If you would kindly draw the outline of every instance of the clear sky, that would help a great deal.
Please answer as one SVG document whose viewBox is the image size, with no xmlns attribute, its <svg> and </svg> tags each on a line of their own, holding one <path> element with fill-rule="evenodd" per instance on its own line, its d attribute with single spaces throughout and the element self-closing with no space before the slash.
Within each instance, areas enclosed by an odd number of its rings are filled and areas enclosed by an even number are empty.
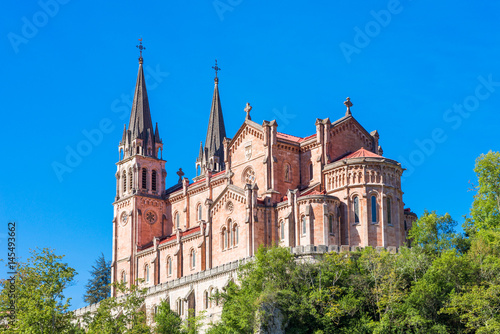
<svg viewBox="0 0 500 334">
<path fill-rule="evenodd" d="M 114 176 L 123 126 L 128 121 L 138 66 L 137 39 L 143 37 L 145 47 L 144 63 L 153 122 L 158 122 L 164 145 L 168 186 L 178 182 L 176 172 L 181 166 L 188 177 L 193 178 L 200 141 L 205 139 L 213 90 L 214 58 L 219 60 L 220 94 L 228 138 L 232 137 L 244 120 L 246 101 L 253 105 L 252 120 L 259 121 L 277 119 L 279 131 L 299 136 L 314 134 L 316 118 L 338 119 L 345 114 L 344 99 L 351 96 L 353 116 L 369 131 L 378 129 L 385 156 L 400 161 L 407 170 L 403 185 L 404 203 L 420 216 L 425 209 L 448 212 L 461 224 L 472 200 L 469 181 L 474 181 L 474 160 L 482 153 L 499 150 L 500 66 L 499 2 L 441 1 L 266 1 L 259 0 L 165 1 L 26 0 L 5 2 L 0 14 L 1 76 L 1 114 L 2 156 L 0 167 L 0 258 L 6 258 L 7 221 L 17 221 L 17 254 L 25 260 L 30 247 L 53 247 L 79 273 L 74 286 L 67 290 L 74 308 L 85 306 L 82 297 L 92 264 L 101 252 L 111 259 L 113 203 L 116 188 Z"/>
</svg>

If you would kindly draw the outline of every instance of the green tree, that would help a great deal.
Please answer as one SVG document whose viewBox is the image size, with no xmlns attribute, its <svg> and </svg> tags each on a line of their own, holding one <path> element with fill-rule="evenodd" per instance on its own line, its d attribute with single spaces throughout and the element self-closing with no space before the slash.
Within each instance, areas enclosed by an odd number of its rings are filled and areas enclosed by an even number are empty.
<svg viewBox="0 0 500 334">
<path fill-rule="evenodd" d="M 118 283 L 113 283 L 120 297 L 110 297 L 101 301 L 95 314 L 86 313 L 84 321 L 88 329 L 87 334 L 149 334 L 153 332 L 147 324 L 147 319 L 146 312 L 144 308 L 144 300 L 147 289 L 132 285 L 129 290 L 123 282 Z"/>
<path fill-rule="evenodd" d="M 495 228 L 500 228 L 500 152 L 490 152 L 483 154 L 477 158 L 474 171 L 478 179 L 478 184 L 474 187 L 476 191 L 470 213 L 471 216 L 466 223 L 475 230 Z"/>
<path fill-rule="evenodd" d="M 95 265 L 92 266 L 92 271 L 90 271 L 91 277 L 88 282 L 86 286 L 86 293 L 83 300 L 89 304 L 97 303 L 106 298 L 110 297 L 111 270 L 110 261 L 106 261 L 102 252 L 101 255 L 96 261 Z"/>
<path fill-rule="evenodd" d="M 435 211 L 429 212 L 425 210 L 423 215 L 415 222 L 412 228 L 409 232 L 409 236 L 412 240 L 412 245 L 421 247 L 430 254 L 439 254 L 446 250 L 457 248 L 463 244 L 461 235 L 455 232 L 457 224 L 448 213 L 442 216 L 438 215 Z"/>
<path fill-rule="evenodd" d="M 74 333 L 78 330 L 71 323 L 74 315 L 68 311 L 70 306 L 70 298 L 65 298 L 63 292 L 65 288 L 71 285 L 76 274 L 75 270 L 66 263 L 62 262 L 63 256 L 55 255 L 52 249 L 44 248 L 31 250 L 31 255 L 25 263 L 19 261 L 14 267 L 16 272 L 15 281 L 6 280 L 1 282 L 0 305 L 1 323 L 9 322 L 8 316 L 10 312 L 10 301 L 15 305 L 16 321 L 7 328 L 2 329 L 4 333 L 29 333 L 33 334 L 52 333 Z M 8 295 L 12 287 L 16 295 L 12 298 Z"/>
<path fill-rule="evenodd" d="M 158 311 L 154 318 L 156 323 L 155 332 L 157 334 L 182 334 L 181 329 L 182 321 L 179 315 L 171 310 L 170 305 L 167 300 L 163 300 L 158 307 Z"/>
</svg>

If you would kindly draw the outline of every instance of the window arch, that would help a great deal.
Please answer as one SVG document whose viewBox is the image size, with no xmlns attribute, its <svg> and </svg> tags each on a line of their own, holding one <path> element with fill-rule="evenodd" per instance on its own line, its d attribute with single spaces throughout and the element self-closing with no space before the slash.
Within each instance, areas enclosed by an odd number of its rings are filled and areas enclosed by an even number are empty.
<svg viewBox="0 0 500 334">
<path fill-rule="evenodd" d="M 232 224 L 232 220 L 230 219 L 229 219 L 227 224 L 229 229 L 228 234 L 229 234 L 228 237 L 229 237 L 228 244 L 229 246 L 233 246 L 234 242 L 234 232 Z"/>
<path fill-rule="evenodd" d="M 211 309 L 212 306 L 212 302 L 214 295 L 214 291 L 213 287 L 210 287 L 209 290 L 209 300 L 208 304 Z"/>
<path fill-rule="evenodd" d="M 190 260 L 191 268 L 194 269 L 196 268 L 196 253 L 194 249 L 191 249 L 190 254 Z"/>
<path fill-rule="evenodd" d="M 127 176 L 126 171 L 123 171 L 122 175 L 123 189 L 123 194 L 125 194 L 127 190 Z"/>
<path fill-rule="evenodd" d="M 392 225 L 391 208 L 391 199 L 392 198 L 388 197 L 386 199 L 387 220 L 388 225 Z"/>
<path fill-rule="evenodd" d="M 226 227 L 223 227 L 222 232 L 222 250 L 227 249 L 228 245 L 228 235 Z"/>
<path fill-rule="evenodd" d="M 358 223 L 360 222 L 359 215 L 359 197 L 357 196 L 356 195 L 353 199 L 354 218 L 354 223 Z"/>
<path fill-rule="evenodd" d="M 329 220 L 329 234 L 333 235 L 334 233 L 334 218 L 333 214 L 330 214 L 328 218 Z"/>
<path fill-rule="evenodd" d="M 151 183 L 152 187 L 152 191 L 157 191 L 157 174 L 156 170 L 153 170 L 152 173 Z"/>
<path fill-rule="evenodd" d="M 239 241 L 239 229 L 237 224 L 235 223 L 232 228 L 232 235 L 233 233 L 232 240 L 232 245 L 234 246 L 238 245 Z"/>
<path fill-rule="evenodd" d="M 305 235 L 307 231 L 306 221 L 306 217 L 304 216 L 303 215 L 301 220 L 302 222 L 302 234 L 304 234 Z"/>
<path fill-rule="evenodd" d="M 291 168 L 289 164 L 287 163 L 285 164 L 284 175 L 284 179 L 286 182 L 290 182 L 291 180 Z"/>
<path fill-rule="evenodd" d="M 125 270 L 123 270 L 121 274 L 121 280 L 123 283 L 127 283 L 127 274 Z"/>
<path fill-rule="evenodd" d="M 171 276 L 172 274 L 173 269 L 172 266 L 172 259 L 173 258 L 169 257 L 167 259 L 167 276 Z"/>
<path fill-rule="evenodd" d="M 197 207 L 197 215 L 198 221 L 201 221 L 202 219 L 202 206 L 200 202 Z"/>
<path fill-rule="evenodd" d="M 371 198 L 371 209 L 372 223 L 376 223 L 377 221 L 377 201 L 376 196 L 372 195 Z"/>
<path fill-rule="evenodd" d="M 129 191 L 132 191 L 133 185 L 133 175 L 131 167 L 129 170 Z"/>
<path fill-rule="evenodd" d="M 147 189 L 147 170 L 148 169 L 144 168 L 142 170 L 142 189 Z"/>
<path fill-rule="evenodd" d="M 314 177 L 313 170 L 313 165 L 312 162 L 309 166 L 309 179 L 312 180 L 313 180 L 313 175 Z"/>
<path fill-rule="evenodd" d="M 280 239 L 283 240 L 285 239 L 285 224 L 283 220 L 281 220 L 279 225 L 280 231 Z"/>
<path fill-rule="evenodd" d="M 144 279 L 146 283 L 149 282 L 149 266 L 147 263 L 144 268 Z"/>
<path fill-rule="evenodd" d="M 180 316 L 184 315 L 183 314 L 183 302 L 181 298 L 179 298 L 176 303 L 177 309 L 177 314 Z"/>
<path fill-rule="evenodd" d="M 204 308 L 207 309 L 209 308 L 209 294 L 207 290 L 205 290 L 204 293 Z"/>
<path fill-rule="evenodd" d="M 176 229 L 179 229 L 180 227 L 180 216 L 179 212 L 176 212 L 175 215 L 175 223 Z"/>
</svg>

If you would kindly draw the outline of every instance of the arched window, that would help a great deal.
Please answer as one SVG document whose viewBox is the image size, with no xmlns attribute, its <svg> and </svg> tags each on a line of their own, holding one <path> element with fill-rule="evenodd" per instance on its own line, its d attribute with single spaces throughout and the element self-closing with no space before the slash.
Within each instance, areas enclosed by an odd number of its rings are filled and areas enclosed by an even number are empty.
<svg viewBox="0 0 500 334">
<path fill-rule="evenodd" d="M 179 316 L 182 316 L 183 314 L 183 303 L 182 299 L 179 298 L 177 301 L 177 312 Z"/>
<path fill-rule="evenodd" d="M 133 176 L 132 169 L 129 169 L 129 191 L 132 191 L 133 183 Z"/>
<path fill-rule="evenodd" d="M 156 191 L 157 189 L 157 174 L 156 170 L 153 170 L 152 173 L 151 186 L 152 184 L 152 191 Z"/>
<path fill-rule="evenodd" d="M 309 174 L 310 180 L 313 180 L 313 166 L 312 162 L 309 166 Z"/>
<path fill-rule="evenodd" d="M 304 216 L 302 216 L 302 234 L 306 234 L 307 230 L 306 221 L 306 217 Z"/>
<path fill-rule="evenodd" d="M 228 232 L 228 245 L 229 247 L 233 246 L 234 242 L 234 231 L 232 225 L 232 221 L 233 220 L 229 219 L 227 224 L 229 229 Z"/>
<path fill-rule="evenodd" d="M 192 249 L 190 253 L 190 258 L 191 268 L 194 269 L 196 268 L 196 254 L 194 249 Z"/>
<path fill-rule="evenodd" d="M 209 293 L 209 302 L 208 304 L 211 309 L 212 306 L 212 302 L 214 295 L 214 289 L 211 287 L 210 286 Z"/>
<path fill-rule="evenodd" d="M 198 220 L 201 221 L 202 219 L 202 207 L 200 203 L 197 208 Z"/>
<path fill-rule="evenodd" d="M 168 257 L 167 260 L 167 276 L 171 276 L 172 274 L 172 261 L 171 257 Z"/>
<path fill-rule="evenodd" d="M 148 169 L 144 168 L 142 170 L 142 189 L 147 189 L 147 170 Z"/>
<path fill-rule="evenodd" d="M 334 234 L 334 219 L 333 215 L 329 215 L 329 232 L 330 234 Z"/>
<path fill-rule="evenodd" d="M 227 229 L 224 227 L 222 230 L 222 234 L 223 240 L 222 249 L 226 249 L 228 245 L 228 236 Z"/>
<path fill-rule="evenodd" d="M 392 225 L 391 214 L 391 200 L 388 196 L 386 199 L 387 205 L 386 204 L 387 210 L 387 221 L 388 225 Z"/>
<path fill-rule="evenodd" d="M 125 171 L 123 171 L 122 175 L 123 189 L 122 187 L 123 191 L 123 194 L 125 194 L 127 190 L 127 176 Z"/>
<path fill-rule="evenodd" d="M 376 223 L 377 221 L 377 201 L 376 196 L 371 196 L 371 209 L 372 223 Z"/>
<path fill-rule="evenodd" d="M 406 232 L 407 228 L 407 222 L 408 221 L 404 220 L 404 229 Z"/>
<path fill-rule="evenodd" d="M 232 229 L 233 231 L 233 246 L 236 246 L 238 244 L 239 240 L 238 225 L 236 224 L 235 223 Z"/>
<path fill-rule="evenodd" d="M 208 291 L 205 291 L 204 294 L 204 308 L 207 309 L 209 308 L 209 296 Z"/>
<path fill-rule="evenodd" d="M 126 271 L 122 271 L 121 280 L 124 284 L 125 283 L 127 282 L 127 276 Z"/>
<path fill-rule="evenodd" d="M 180 214 L 178 212 L 175 214 L 175 218 L 176 228 L 179 229 L 180 227 Z"/>
<path fill-rule="evenodd" d="M 291 169 L 289 164 L 286 164 L 285 167 L 285 171 L 284 178 L 286 182 L 290 182 L 291 178 Z"/>
<path fill-rule="evenodd" d="M 149 265 L 146 264 L 145 266 L 144 273 L 144 278 L 145 282 L 149 282 Z"/>
<path fill-rule="evenodd" d="M 282 220 L 279 225 L 280 227 L 280 239 L 283 240 L 285 239 L 285 225 L 283 220 Z"/>
<path fill-rule="evenodd" d="M 359 199 L 356 195 L 353 200 L 354 214 L 354 221 L 355 223 L 359 223 Z"/>
</svg>

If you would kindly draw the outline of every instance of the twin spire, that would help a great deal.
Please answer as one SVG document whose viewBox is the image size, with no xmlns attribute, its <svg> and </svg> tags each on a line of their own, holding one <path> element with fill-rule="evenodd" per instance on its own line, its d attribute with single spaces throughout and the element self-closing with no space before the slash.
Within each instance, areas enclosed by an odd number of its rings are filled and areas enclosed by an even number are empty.
<svg viewBox="0 0 500 334">
<path fill-rule="evenodd" d="M 153 127 L 150 110 L 143 67 L 142 51 L 146 49 L 142 44 L 142 39 L 139 39 L 140 43 L 137 47 L 140 49 L 139 66 L 133 101 L 128 130 L 125 125 L 121 144 L 126 146 L 130 149 L 124 151 L 129 155 L 139 154 L 147 156 L 157 157 L 157 146 L 162 146 L 157 123 L 154 130 Z M 137 149 L 134 153 L 132 142 L 137 141 L 136 145 Z"/>
<path fill-rule="evenodd" d="M 204 148 L 201 142 L 200 147 L 199 155 L 196 162 L 197 167 L 201 167 L 200 174 L 203 174 L 205 168 L 217 172 L 224 169 L 224 156 L 223 141 L 226 136 L 225 126 L 223 116 L 218 87 L 218 71 L 222 70 L 218 67 L 216 59 L 215 66 L 211 67 L 215 70 L 214 86 L 214 90 L 206 138 Z"/>
<path fill-rule="evenodd" d="M 125 124 L 122 138 L 120 145 L 124 150 L 124 158 L 137 154 L 158 158 L 158 149 L 163 149 L 163 145 L 159 135 L 158 124 L 153 128 L 143 68 L 143 62 L 142 51 L 146 49 L 142 44 L 142 39 L 139 39 L 140 43 L 137 47 L 140 51 L 139 63 L 139 67 L 128 130 Z M 215 70 L 214 84 L 215 84 L 205 144 L 200 143 L 200 149 L 196 164 L 203 175 L 207 169 L 216 172 L 224 170 L 224 154 L 223 141 L 226 136 L 226 134 L 218 88 L 218 73 L 221 69 L 218 67 L 216 59 L 215 66 L 211 67 Z"/>
</svg>

